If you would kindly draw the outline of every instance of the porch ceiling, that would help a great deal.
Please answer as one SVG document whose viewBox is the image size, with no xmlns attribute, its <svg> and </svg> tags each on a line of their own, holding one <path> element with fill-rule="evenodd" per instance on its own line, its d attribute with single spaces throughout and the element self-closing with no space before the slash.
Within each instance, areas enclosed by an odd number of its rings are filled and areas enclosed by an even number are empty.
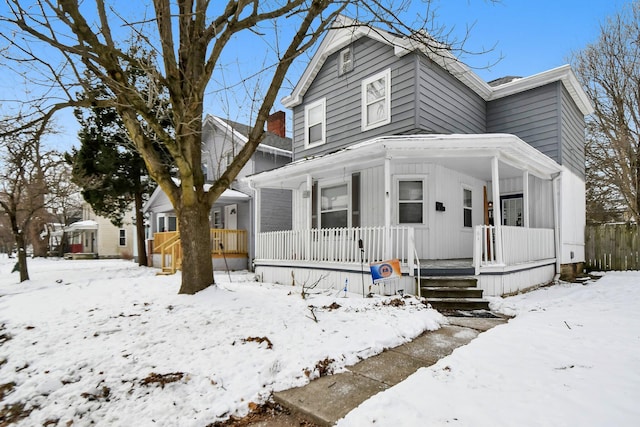
<svg viewBox="0 0 640 427">
<path fill-rule="evenodd" d="M 376 138 L 327 155 L 299 160 L 274 170 L 250 176 L 246 178 L 254 187 L 297 189 L 304 183 L 308 175 L 319 179 L 333 177 L 337 174 L 346 175 L 369 166 L 383 164 L 385 159 L 422 161 L 441 165 L 485 181 L 491 181 L 491 159 L 496 156 L 499 160 L 499 171 L 501 179 L 521 176 L 524 170 L 543 179 L 549 179 L 561 170 L 560 165 L 514 135 L 506 134 L 482 134 L 480 135 L 417 135 Z"/>
</svg>

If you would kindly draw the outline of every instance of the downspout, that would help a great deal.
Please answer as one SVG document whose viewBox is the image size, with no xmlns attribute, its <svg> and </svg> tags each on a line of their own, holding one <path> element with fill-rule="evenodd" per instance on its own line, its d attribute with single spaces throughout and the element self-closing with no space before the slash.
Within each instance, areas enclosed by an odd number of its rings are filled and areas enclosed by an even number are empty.
<svg viewBox="0 0 640 427">
<path fill-rule="evenodd" d="M 383 249 L 384 259 L 390 259 L 391 237 L 391 163 L 391 159 L 387 153 L 384 162 L 384 215 L 385 237 L 385 246 Z"/>
<path fill-rule="evenodd" d="M 256 257 L 257 241 L 257 237 L 260 232 L 260 217 L 259 212 L 261 203 L 260 196 L 260 192 L 258 188 L 254 187 L 254 184 L 252 180 L 248 180 L 248 185 L 252 192 L 253 192 L 253 196 L 251 202 L 253 210 L 251 208 L 252 216 L 251 221 L 253 224 L 251 236 L 249 236 L 253 245 L 249 244 L 250 251 L 249 258 L 249 267 L 251 271 L 255 271 L 254 261 Z"/>
<path fill-rule="evenodd" d="M 558 196 L 559 192 L 559 185 L 562 173 L 561 171 L 552 176 L 552 182 L 553 214 L 554 228 L 554 234 L 556 258 L 556 273 L 554 276 L 554 282 L 558 281 L 560 277 L 561 267 L 561 238 L 560 233 L 561 231 L 559 222 L 560 218 L 559 211 L 559 200 Z"/>
</svg>

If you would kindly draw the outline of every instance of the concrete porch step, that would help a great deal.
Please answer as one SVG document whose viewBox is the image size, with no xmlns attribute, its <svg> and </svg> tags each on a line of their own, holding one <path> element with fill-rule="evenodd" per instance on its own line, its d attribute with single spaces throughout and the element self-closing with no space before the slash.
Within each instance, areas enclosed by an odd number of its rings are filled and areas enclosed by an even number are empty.
<svg viewBox="0 0 640 427">
<path fill-rule="evenodd" d="M 445 287 L 449 288 L 454 287 L 463 287 L 461 288 L 469 287 L 473 288 L 477 286 L 477 281 L 476 277 L 472 276 L 452 276 L 448 277 L 438 276 L 429 276 L 425 277 L 421 277 L 421 287 Z"/>
<path fill-rule="evenodd" d="M 481 298 L 427 298 L 428 301 L 434 309 L 439 310 L 489 310 L 489 302 Z"/>
<path fill-rule="evenodd" d="M 474 287 L 432 287 L 421 287 L 421 295 L 427 299 L 436 298 L 482 298 L 483 292 L 482 290 Z"/>
</svg>

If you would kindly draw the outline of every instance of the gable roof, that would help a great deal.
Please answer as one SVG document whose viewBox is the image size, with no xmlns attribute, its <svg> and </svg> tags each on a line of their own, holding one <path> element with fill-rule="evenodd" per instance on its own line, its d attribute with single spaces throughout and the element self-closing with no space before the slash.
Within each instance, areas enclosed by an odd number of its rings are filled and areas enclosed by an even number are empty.
<svg viewBox="0 0 640 427">
<path fill-rule="evenodd" d="M 368 37 L 393 47 L 395 56 L 400 57 L 415 51 L 420 51 L 471 89 L 486 101 L 497 99 L 555 82 L 562 82 L 583 114 L 587 115 L 593 113 L 593 108 L 589 99 L 579 83 L 570 66 L 566 65 L 524 78 L 513 79 L 505 83 L 493 81 L 493 86 L 484 81 L 466 65 L 461 62 L 443 45 L 434 44 L 428 48 L 425 44 L 405 36 L 399 36 L 378 28 L 374 28 L 360 24 L 356 21 L 344 16 L 339 16 L 324 38 L 291 94 L 283 98 L 281 102 L 285 107 L 292 108 L 302 103 L 303 97 L 325 62 L 330 55 L 342 49 L 362 37 Z"/>
<path fill-rule="evenodd" d="M 256 150 L 259 151 L 290 157 L 292 156 L 292 139 L 287 137 L 284 138 L 269 131 L 265 131 L 265 137 Z M 204 121 L 205 125 L 208 123 L 234 135 L 241 143 L 246 143 L 250 132 L 252 128 L 250 126 L 230 120 L 207 114 Z"/>
</svg>

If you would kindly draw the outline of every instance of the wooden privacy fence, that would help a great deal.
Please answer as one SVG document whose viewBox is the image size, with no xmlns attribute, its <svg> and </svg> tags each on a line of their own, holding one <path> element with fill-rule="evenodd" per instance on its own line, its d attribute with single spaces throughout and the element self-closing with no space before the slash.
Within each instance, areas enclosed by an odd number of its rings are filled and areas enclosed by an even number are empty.
<svg viewBox="0 0 640 427">
<path fill-rule="evenodd" d="M 640 270 L 640 251 L 638 225 L 632 224 L 603 224 L 601 225 L 587 225 L 585 229 L 585 260 L 587 269 L 607 271 L 610 270 Z"/>
</svg>

